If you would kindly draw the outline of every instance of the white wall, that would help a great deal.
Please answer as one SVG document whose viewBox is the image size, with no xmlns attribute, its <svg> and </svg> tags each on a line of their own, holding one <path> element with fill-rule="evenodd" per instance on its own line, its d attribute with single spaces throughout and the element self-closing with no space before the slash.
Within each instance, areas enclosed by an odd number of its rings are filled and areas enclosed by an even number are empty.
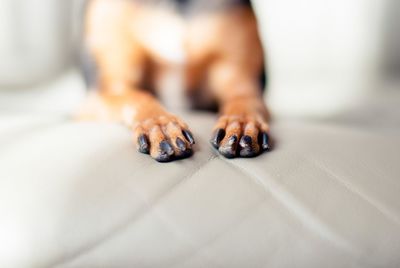
<svg viewBox="0 0 400 268">
<path fill-rule="evenodd" d="M 7 87 L 20 86 L 27 85 L 38 82 L 46 78 L 55 73 L 66 65 L 71 60 L 71 44 L 70 33 L 71 11 L 71 1 L 57 0 L 0 0 L 0 86 Z"/>
<path fill-rule="evenodd" d="M 383 40 L 385 27 L 384 16 L 388 0 L 254 0 L 261 25 L 261 30 L 266 48 L 270 79 L 270 88 L 268 100 L 274 111 L 292 116 L 310 114 L 329 115 L 355 102 L 366 90 L 370 90 L 376 83 L 381 70 L 383 55 Z"/>
<path fill-rule="evenodd" d="M 400 9 L 399 0 L 253 0 L 259 17 L 260 25 L 267 52 L 267 59 L 270 76 L 270 89 L 268 93 L 268 101 L 273 110 L 280 114 L 300 116 L 308 114 L 326 116 L 352 105 L 368 90 L 375 88 L 380 73 L 383 59 L 396 63 L 400 61 L 400 55 L 398 47 L 400 37 L 398 24 Z M 73 54 L 71 50 L 72 40 L 77 41 L 77 31 L 71 31 L 72 26 L 79 26 L 79 7 L 71 9 L 72 4 L 82 4 L 84 0 L 0 0 L 0 87 L 19 86 L 29 85 L 48 78 L 71 61 Z"/>
</svg>

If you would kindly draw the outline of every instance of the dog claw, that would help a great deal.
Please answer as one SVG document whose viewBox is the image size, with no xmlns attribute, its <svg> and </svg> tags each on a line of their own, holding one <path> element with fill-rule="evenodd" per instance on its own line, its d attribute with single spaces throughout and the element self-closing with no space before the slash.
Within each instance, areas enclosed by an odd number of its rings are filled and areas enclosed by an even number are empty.
<svg viewBox="0 0 400 268">
<path fill-rule="evenodd" d="M 234 136 L 231 136 L 226 143 L 220 147 L 219 148 L 220 153 L 227 158 L 233 158 L 236 156 L 236 152 L 237 146 L 238 138 L 235 134 Z"/>
<path fill-rule="evenodd" d="M 187 149 L 186 146 L 185 142 L 180 138 L 178 138 L 180 137 L 176 138 L 176 144 L 179 149 L 179 150 L 184 151 Z"/>
<path fill-rule="evenodd" d="M 139 151 L 139 152 L 143 153 L 148 154 L 150 150 L 150 147 L 148 139 L 146 135 L 143 134 L 138 137 Z"/>
<path fill-rule="evenodd" d="M 261 133 L 260 139 L 260 143 L 263 150 L 267 150 L 270 149 L 269 141 L 269 137 L 267 133 L 263 132 L 264 133 Z"/>
<path fill-rule="evenodd" d="M 172 156 L 174 155 L 174 151 L 173 148 L 169 142 L 164 140 L 165 141 L 161 141 L 159 145 L 160 147 L 160 153 L 156 159 L 157 161 L 162 162 L 167 162 L 171 160 L 172 160 Z"/>
<path fill-rule="evenodd" d="M 238 141 L 238 137 L 235 135 L 231 136 L 228 140 L 228 145 L 236 145 L 237 141 Z"/>
<path fill-rule="evenodd" d="M 240 146 L 243 148 L 247 147 L 251 147 L 252 145 L 252 138 L 250 136 L 246 135 L 242 137 L 240 141 Z"/>
<path fill-rule="evenodd" d="M 182 130 L 182 133 L 186 139 L 191 145 L 195 144 L 195 141 L 192 134 L 189 130 Z"/>
<path fill-rule="evenodd" d="M 251 137 L 247 135 L 246 135 L 242 137 L 239 144 L 240 144 L 241 149 L 239 153 L 241 157 L 253 157 L 257 155 L 259 151 L 254 148 L 253 147 L 253 141 Z"/>
<path fill-rule="evenodd" d="M 226 133 L 225 134 L 225 130 L 220 128 L 221 129 L 216 130 L 214 136 L 213 134 L 213 139 L 212 137 L 211 141 L 210 141 L 214 148 L 218 149 L 220 143 L 224 137 Z"/>
<path fill-rule="evenodd" d="M 180 159 L 185 158 L 191 156 L 193 153 L 193 151 L 190 146 L 188 147 L 184 141 L 182 139 L 178 137 L 177 139 L 176 137 L 176 145 L 179 150 L 179 152 L 176 152 L 177 159 L 178 158 Z"/>
<path fill-rule="evenodd" d="M 163 152 L 167 154 L 168 155 L 173 155 L 174 153 L 173 147 L 172 146 L 169 142 L 164 140 L 160 142 L 160 146 L 161 152 Z"/>
</svg>

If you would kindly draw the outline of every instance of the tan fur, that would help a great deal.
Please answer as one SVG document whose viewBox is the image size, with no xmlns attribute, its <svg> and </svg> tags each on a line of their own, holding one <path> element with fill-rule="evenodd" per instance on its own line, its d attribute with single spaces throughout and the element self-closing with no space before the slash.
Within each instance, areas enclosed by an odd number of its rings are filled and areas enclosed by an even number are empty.
<svg viewBox="0 0 400 268">
<path fill-rule="evenodd" d="M 85 26 L 86 44 L 94 57 L 99 70 L 99 91 L 89 98 L 86 106 L 82 111 L 82 118 L 121 121 L 133 128 L 135 142 L 140 135 L 146 135 L 151 145 L 150 153 L 155 159 L 161 150 L 157 144 L 167 139 L 174 148 L 176 154 L 180 154 L 176 144 L 176 137 L 182 138 L 182 130 L 187 129 L 187 125 L 174 115 L 167 112 L 154 96 L 140 86 L 144 84 L 146 77 L 156 78 L 156 74 L 169 66 L 180 64 L 184 67 L 187 90 L 209 90 L 204 94 L 210 100 L 216 100 L 220 107 L 220 117 L 215 128 L 225 128 L 227 134 L 221 145 L 225 143 L 230 134 L 236 134 L 238 138 L 246 134 L 257 140 L 257 136 L 260 131 L 268 131 L 268 116 L 258 83 L 259 76 L 263 67 L 263 53 L 257 30 L 256 20 L 253 13 L 249 8 L 239 7 L 220 12 L 199 15 L 186 22 L 163 10 L 153 10 L 125 0 L 92 0 L 89 5 Z M 177 61 L 173 62 L 156 49 L 160 45 L 154 43 L 152 34 L 164 34 L 158 31 L 157 25 L 162 25 L 169 22 L 177 37 L 182 37 L 182 54 L 173 48 L 174 43 L 165 48 L 176 54 Z M 254 144 L 256 152 L 261 150 Z M 185 140 L 187 147 L 192 146 Z M 161 44 L 165 40 L 158 40 Z"/>
</svg>

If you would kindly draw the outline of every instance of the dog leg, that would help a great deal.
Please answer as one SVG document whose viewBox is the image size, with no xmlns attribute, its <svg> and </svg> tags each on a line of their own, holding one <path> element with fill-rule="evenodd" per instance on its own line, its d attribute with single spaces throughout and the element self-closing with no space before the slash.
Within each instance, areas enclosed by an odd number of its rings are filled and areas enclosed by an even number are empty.
<svg viewBox="0 0 400 268">
<path fill-rule="evenodd" d="M 221 154 L 228 158 L 241 157 L 253 157 L 270 148 L 269 134 L 269 115 L 263 99 L 261 86 L 259 78 L 263 68 L 263 52 L 259 38 L 255 18 L 251 10 L 243 8 L 231 11 L 224 15 L 217 24 L 219 28 L 219 35 L 222 39 L 218 40 L 215 48 L 219 55 L 209 68 L 209 84 L 218 101 L 220 116 L 214 128 L 214 132 L 211 142 L 214 147 L 218 149 Z"/>
<path fill-rule="evenodd" d="M 260 88 L 256 83 L 256 79 L 250 79 L 243 76 L 243 72 L 235 72 L 232 70 L 231 75 L 221 82 L 221 94 L 218 98 L 220 105 L 220 116 L 214 128 L 214 133 L 211 142 L 214 147 L 218 149 L 221 154 L 228 158 L 241 157 L 253 157 L 270 148 L 269 135 L 269 124 L 268 126 L 269 117 L 267 109 L 264 103 Z M 213 69 L 217 76 L 220 72 L 228 72 L 229 67 L 220 66 L 214 68 L 222 68 L 225 70 L 219 70 Z"/>
<path fill-rule="evenodd" d="M 98 71 L 98 89 L 88 98 L 87 105 L 82 109 L 81 118 L 91 119 L 120 121 L 132 128 L 134 141 L 139 151 L 143 153 L 149 153 L 156 161 L 165 162 L 192 155 L 193 137 L 187 126 L 182 120 L 166 111 L 154 96 L 139 87 L 144 77 L 146 59 L 148 55 L 136 40 L 129 26 L 136 12 L 129 1 L 93 0 L 90 4 L 88 11 L 86 23 L 86 37 L 88 48 L 95 59 Z"/>
</svg>

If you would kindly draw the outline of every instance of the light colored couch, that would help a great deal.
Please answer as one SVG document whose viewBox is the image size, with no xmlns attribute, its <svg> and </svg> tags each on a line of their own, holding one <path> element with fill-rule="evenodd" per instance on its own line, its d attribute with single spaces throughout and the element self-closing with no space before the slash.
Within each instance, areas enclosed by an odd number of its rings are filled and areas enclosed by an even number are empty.
<svg viewBox="0 0 400 268">
<path fill-rule="evenodd" d="M 277 142 L 274 150 L 257 158 L 227 160 L 218 155 L 207 142 L 216 115 L 185 111 L 180 113 L 191 126 L 197 141 L 194 157 L 162 165 L 136 151 L 131 140 L 131 133 L 120 125 L 72 121 L 70 116 L 84 97 L 84 88 L 81 77 L 75 69 L 69 69 L 40 84 L 32 85 L 9 79 L 15 86 L 3 85 L 0 95 L 0 267 L 388 267 L 400 267 L 400 81 L 380 76 L 376 68 L 380 52 L 365 62 L 364 53 L 372 52 L 367 47 L 356 60 L 347 49 L 337 49 L 351 58 L 321 61 L 322 67 L 313 60 L 302 59 L 304 72 L 297 75 L 302 66 L 285 58 L 285 51 L 296 55 L 287 44 L 285 50 L 276 45 L 301 35 L 279 36 L 273 26 L 264 25 L 264 30 L 277 38 L 265 41 L 271 48 L 271 85 L 268 101 L 275 116 L 271 131 Z M 309 34 L 309 42 L 304 42 L 301 50 L 318 59 L 312 52 L 314 45 L 311 25 L 304 22 L 296 26 Z M 353 79 L 343 79 L 341 68 L 353 63 Z M 268 7 L 279 12 L 284 7 L 277 1 L 266 1 Z M 342 1 L 331 1 L 331 8 L 338 11 Z M 305 13 L 308 5 L 298 5 Z M 363 32 L 354 21 L 351 25 Z M 283 68 L 281 61 L 286 62 L 288 67 Z M 318 74 L 319 67 L 326 71 Z M 342 46 L 354 44 L 350 41 Z M 25 85 L 17 89 L 16 84 Z"/>
</svg>

